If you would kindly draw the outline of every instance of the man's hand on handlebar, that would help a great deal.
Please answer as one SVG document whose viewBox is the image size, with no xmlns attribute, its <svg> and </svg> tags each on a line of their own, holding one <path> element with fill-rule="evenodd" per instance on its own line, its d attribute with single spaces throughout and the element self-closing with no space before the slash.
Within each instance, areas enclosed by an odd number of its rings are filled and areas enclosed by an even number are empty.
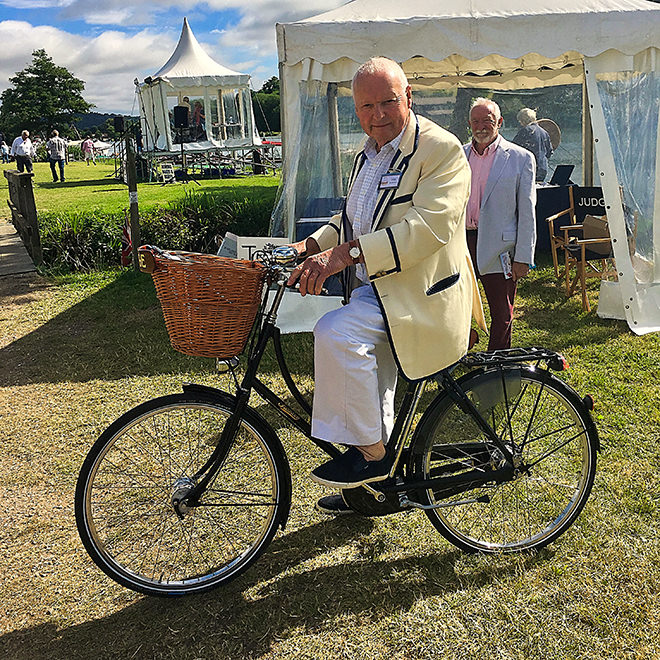
<svg viewBox="0 0 660 660">
<path fill-rule="evenodd" d="M 307 294 L 319 295 L 322 291 L 325 280 L 332 275 L 342 271 L 346 267 L 354 264 L 354 259 L 349 255 L 350 243 L 345 243 L 322 252 L 314 253 L 307 257 L 303 263 L 296 267 L 289 278 L 287 285 L 292 286 L 299 282 L 299 291 L 303 296 Z"/>
</svg>

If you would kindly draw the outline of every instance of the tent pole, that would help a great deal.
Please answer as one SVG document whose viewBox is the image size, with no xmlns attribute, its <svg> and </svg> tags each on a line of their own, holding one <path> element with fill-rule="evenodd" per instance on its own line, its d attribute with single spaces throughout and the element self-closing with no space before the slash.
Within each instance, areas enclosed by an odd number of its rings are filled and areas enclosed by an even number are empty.
<svg viewBox="0 0 660 660">
<path fill-rule="evenodd" d="M 338 109 L 338 87 L 337 83 L 329 83 L 327 91 L 329 135 L 333 188 L 333 195 L 336 197 L 341 197 L 343 192 L 340 155 L 339 132 Z"/>
<path fill-rule="evenodd" d="M 212 139 L 212 128 L 210 128 L 212 123 L 212 115 L 210 102 L 209 87 L 205 85 L 204 90 L 204 115 L 205 113 L 204 128 L 206 137 L 206 141 Z"/>
<path fill-rule="evenodd" d="M 238 120 L 240 123 L 241 138 L 244 139 L 245 137 L 245 116 L 244 101 L 243 97 L 242 90 L 238 90 L 237 97 L 238 95 L 238 110 L 239 118 Z"/>
<path fill-rule="evenodd" d="M 220 123 L 222 128 L 221 133 L 221 139 L 226 142 L 227 138 L 227 134 L 226 117 L 224 106 L 224 89 L 220 89 L 219 94 L 220 106 Z"/>
<path fill-rule="evenodd" d="M 592 127 L 590 107 L 586 85 L 586 81 L 583 76 L 582 89 L 582 144 L 583 166 L 583 185 L 589 187 L 593 187 L 594 152 L 593 131 Z"/>
<path fill-rule="evenodd" d="M 618 276 L 618 287 L 629 327 L 638 335 L 643 325 L 639 324 L 643 317 L 639 303 L 634 270 L 629 252 L 621 194 L 610 138 L 607 129 L 604 112 L 598 89 L 595 71 L 591 70 L 592 62 L 585 58 L 584 70 L 594 134 L 597 140 L 596 152 L 601 183 Z"/>
<path fill-rule="evenodd" d="M 658 113 L 658 124 L 656 130 L 656 148 L 655 171 L 655 186 L 654 201 L 653 224 L 653 258 L 654 270 L 653 281 L 656 283 L 660 282 L 660 107 Z"/>
</svg>

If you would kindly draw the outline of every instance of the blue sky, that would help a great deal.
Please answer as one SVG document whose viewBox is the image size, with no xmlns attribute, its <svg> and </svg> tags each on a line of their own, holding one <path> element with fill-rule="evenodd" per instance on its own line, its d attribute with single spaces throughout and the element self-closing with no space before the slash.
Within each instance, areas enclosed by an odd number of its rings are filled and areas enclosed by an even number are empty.
<svg viewBox="0 0 660 660">
<path fill-rule="evenodd" d="M 85 81 L 84 96 L 99 112 L 137 114 L 133 79 L 141 79 L 157 70 L 165 63 L 175 48 L 185 15 L 199 42 L 215 60 L 232 69 L 252 75 L 253 88 L 258 89 L 264 81 L 277 73 L 275 23 L 299 20 L 345 4 L 346 0 L 138 0 L 7 0 L 0 0 L 0 92 L 9 86 L 9 78 L 29 64 L 33 50 L 44 48 L 57 64 L 66 67 L 77 77 Z"/>
</svg>

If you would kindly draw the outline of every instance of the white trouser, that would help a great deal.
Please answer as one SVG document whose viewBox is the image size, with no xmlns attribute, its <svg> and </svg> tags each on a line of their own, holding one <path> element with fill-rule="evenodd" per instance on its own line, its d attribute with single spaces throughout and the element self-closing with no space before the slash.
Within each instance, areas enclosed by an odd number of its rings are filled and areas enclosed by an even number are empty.
<svg viewBox="0 0 660 660">
<path fill-rule="evenodd" d="M 312 435 L 316 438 L 335 443 L 351 445 L 371 445 L 381 440 L 387 442 L 394 423 L 394 399 L 397 377 L 397 370 L 376 296 L 371 286 L 365 285 L 353 291 L 349 304 L 325 314 L 314 327 L 315 386 L 312 421 Z"/>
</svg>

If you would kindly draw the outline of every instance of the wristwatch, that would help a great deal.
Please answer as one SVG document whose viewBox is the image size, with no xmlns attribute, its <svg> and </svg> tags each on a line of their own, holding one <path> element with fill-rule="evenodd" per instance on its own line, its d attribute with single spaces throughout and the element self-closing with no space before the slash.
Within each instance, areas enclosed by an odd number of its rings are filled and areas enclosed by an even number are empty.
<svg viewBox="0 0 660 660">
<path fill-rule="evenodd" d="M 355 243 L 357 244 L 349 248 L 349 256 L 353 259 L 354 263 L 357 263 L 362 253 L 359 244 Z"/>
</svg>

